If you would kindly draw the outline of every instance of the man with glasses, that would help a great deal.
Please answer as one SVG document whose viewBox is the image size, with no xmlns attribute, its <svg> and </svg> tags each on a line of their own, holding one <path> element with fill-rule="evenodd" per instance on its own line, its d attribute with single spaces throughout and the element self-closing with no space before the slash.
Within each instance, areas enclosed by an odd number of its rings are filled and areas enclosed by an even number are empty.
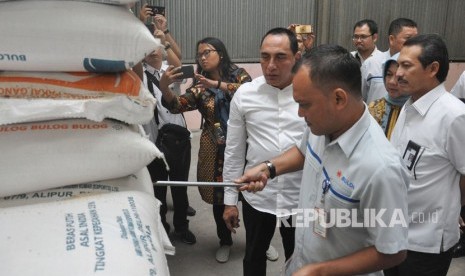
<svg viewBox="0 0 465 276">
<path fill-rule="evenodd" d="M 359 61 L 362 66 L 365 60 L 373 56 L 382 55 L 382 52 L 378 50 L 375 44 L 378 38 L 378 27 L 375 21 L 369 19 L 365 19 L 357 22 L 354 26 L 352 40 L 354 46 L 357 50 L 350 53 Z"/>
<path fill-rule="evenodd" d="M 361 68 L 362 78 L 362 97 L 366 103 L 370 103 L 385 96 L 387 92 L 384 85 L 383 78 L 383 65 L 386 60 L 400 51 L 405 41 L 409 38 L 417 35 L 417 25 L 413 20 L 405 18 L 397 18 L 391 22 L 389 29 L 389 48 L 386 52 L 371 58 L 364 62 Z"/>
</svg>

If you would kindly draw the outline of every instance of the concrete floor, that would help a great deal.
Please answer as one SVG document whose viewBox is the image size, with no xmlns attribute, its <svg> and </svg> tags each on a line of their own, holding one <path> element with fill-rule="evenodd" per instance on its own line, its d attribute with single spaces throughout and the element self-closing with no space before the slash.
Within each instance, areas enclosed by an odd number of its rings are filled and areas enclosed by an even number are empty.
<svg viewBox="0 0 465 276">
<path fill-rule="evenodd" d="M 215 261 L 215 252 L 219 245 L 211 205 L 207 204 L 201 200 L 198 190 L 194 187 L 190 187 L 188 190 L 190 205 L 195 208 L 197 212 L 196 216 L 190 218 L 190 228 L 197 238 L 197 243 L 193 245 L 188 245 L 173 239 L 173 244 L 176 248 L 176 256 L 167 256 L 170 272 L 172 276 L 215 276 L 219 275 L 226 276 L 233 276 L 242 275 L 242 265 L 243 251 L 245 247 L 245 233 L 243 225 L 239 228 L 237 232 L 233 237 L 234 244 L 232 248 L 229 262 L 222 264 Z M 277 249 L 280 254 L 279 260 L 275 262 L 268 261 L 267 270 L 267 275 L 280 275 L 282 266 L 284 261 L 283 252 L 279 231 L 276 231 L 271 244 Z M 196 169 L 199 140 L 200 131 L 193 131 L 191 168 L 190 173 L 189 180 L 196 181 Z M 465 257 L 453 260 L 448 276 L 465 276 Z M 168 195 L 168 206 L 169 204 L 168 220 L 171 225 L 172 217 L 172 209 L 170 195 Z"/>
</svg>

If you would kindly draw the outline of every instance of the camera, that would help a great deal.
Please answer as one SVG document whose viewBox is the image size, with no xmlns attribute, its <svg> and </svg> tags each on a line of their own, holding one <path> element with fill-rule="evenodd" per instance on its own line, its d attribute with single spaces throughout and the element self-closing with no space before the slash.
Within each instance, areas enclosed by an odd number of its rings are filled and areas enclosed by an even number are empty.
<svg viewBox="0 0 465 276">
<path fill-rule="evenodd" d="M 312 33 L 312 26 L 310 25 L 299 25 L 295 27 L 295 33 L 298 34 L 308 34 Z"/>
<path fill-rule="evenodd" d="M 161 6 L 146 6 L 151 9 L 153 16 L 157 15 L 158 14 L 165 16 L 165 7 Z"/>
</svg>

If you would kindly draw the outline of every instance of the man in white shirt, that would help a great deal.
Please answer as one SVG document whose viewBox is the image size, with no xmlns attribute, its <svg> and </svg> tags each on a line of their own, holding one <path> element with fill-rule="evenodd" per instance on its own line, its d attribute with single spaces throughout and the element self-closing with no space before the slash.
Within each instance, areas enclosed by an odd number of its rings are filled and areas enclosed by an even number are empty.
<svg viewBox="0 0 465 276">
<path fill-rule="evenodd" d="M 322 45 L 312 49 L 294 69 L 293 92 L 294 99 L 299 104 L 298 115 L 304 118 L 308 126 L 301 143 L 269 161 L 271 165 L 261 164 L 249 170 L 236 181 L 249 183 L 239 189 L 257 192 L 265 187 L 264 191 L 276 183 L 266 183 L 272 174 L 280 175 L 303 169 L 299 203 L 300 216 L 296 220 L 295 251 L 285 268 L 285 275 L 383 275 L 382 269 L 396 265 L 405 258 L 407 243 L 407 197 L 408 175 L 402 164 L 402 159 L 389 142 L 379 126 L 369 113 L 367 107 L 362 101 L 360 89 L 360 71 L 358 62 L 343 47 L 332 45 Z"/>
<path fill-rule="evenodd" d="M 365 61 L 367 59 L 374 56 L 382 55 L 382 52 L 378 50 L 376 46 L 376 42 L 378 38 L 378 27 L 375 21 L 368 19 L 363 20 L 359 21 L 354 25 L 353 32 L 352 40 L 354 46 L 357 50 L 350 53 L 360 62 L 361 66 Z"/>
<path fill-rule="evenodd" d="M 409 172 L 411 182 L 408 192 L 409 215 L 410 219 L 408 238 L 409 242 L 407 260 L 399 266 L 397 275 L 426 275 L 437 276 L 446 275 L 452 258 L 452 249 L 459 239 L 459 228 L 458 223 L 460 208 L 464 204 L 465 194 L 465 146 L 465 104 L 445 90 L 444 84 L 449 68 L 449 62 L 446 44 L 438 35 L 420 35 L 405 42 L 398 59 L 399 67 L 396 74 L 400 89 L 403 93 L 411 96 L 402 109 L 391 137 L 391 142 L 402 156 Z"/>
<path fill-rule="evenodd" d="M 397 18 L 391 22 L 388 33 L 389 33 L 389 50 L 379 55 L 375 56 L 364 62 L 361 68 L 362 80 L 362 97 L 366 103 L 370 103 L 385 96 L 387 92 L 384 85 L 383 78 L 383 65 L 387 59 L 400 51 L 405 41 L 409 38 L 417 35 L 417 25 L 413 20 L 405 18 Z"/>
<path fill-rule="evenodd" d="M 291 70 L 295 63 L 300 57 L 298 49 L 296 36 L 289 30 L 282 28 L 276 28 L 271 30 L 263 37 L 260 50 L 262 71 L 264 76 L 256 78 L 252 82 L 243 84 L 237 91 L 231 103 L 223 173 L 223 181 L 232 181 L 242 175 L 245 168 L 255 166 L 261 162 L 280 153 L 301 140 L 305 123 L 297 114 L 297 106 L 292 97 L 292 75 Z M 275 184 L 260 194 L 243 193 L 242 210 L 246 234 L 246 248 L 243 263 L 243 274 L 252 276 L 261 275 L 266 275 L 266 252 L 269 246 L 277 224 L 278 209 L 290 210 L 296 208 L 298 197 L 301 175 L 300 171 L 271 180 Z M 227 226 L 234 233 L 234 228 L 238 226 L 239 216 L 237 205 L 239 198 L 238 190 L 231 188 L 226 188 L 224 201 L 226 206 L 223 217 Z M 293 252 L 295 227 L 279 227 L 287 260 Z"/>
</svg>

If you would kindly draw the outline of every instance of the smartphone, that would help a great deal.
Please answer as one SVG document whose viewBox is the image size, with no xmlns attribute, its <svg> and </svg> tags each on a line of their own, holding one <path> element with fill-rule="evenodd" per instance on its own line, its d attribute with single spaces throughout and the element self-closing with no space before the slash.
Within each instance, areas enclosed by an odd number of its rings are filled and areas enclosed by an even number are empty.
<svg viewBox="0 0 465 276">
<path fill-rule="evenodd" d="M 155 26 L 151 23 L 149 24 L 145 24 L 146 26 L 149 30 L 151 34 L 153 34 L 155 29 Z"/>
<path fill-rule="evenodd" d="M 181 78 L 181 79 L 194 78 L 194 66 L 192 65 L 184 65 L 183 67 L 182 65 L 180 72 L 184 73 L 183 74 Z"/>
<path fill-rule="evenodd" d="M 165 7 L 161 6 L 146 6 L 151 9 L 153 16 L 158 15 L 156 14 L 160 14 L 164 16 L 165 16 Z"/>
<path fill-rule="evenodd" d="M 312 26 L 310 25 L 299 25 L 295 27 L 295 33 L 298 34 L 308 34 L 312 33 Z"/>
</svg>

